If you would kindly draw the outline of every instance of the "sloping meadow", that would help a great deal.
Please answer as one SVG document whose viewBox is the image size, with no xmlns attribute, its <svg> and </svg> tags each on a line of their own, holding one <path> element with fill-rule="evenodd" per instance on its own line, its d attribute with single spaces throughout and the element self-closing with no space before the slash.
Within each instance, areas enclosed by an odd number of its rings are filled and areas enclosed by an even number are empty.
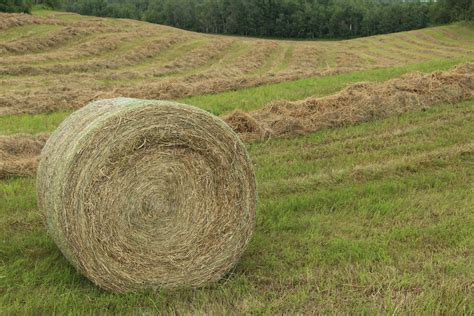
<svg viewBox="0 0 474 316">
<path fill-rule="evenodd" d="M 286 41 L 210 35 L 189 32 L 165 26 L 123 19 L 108 19 L 67 14 L 52 12 L 43 17 L 15 14 L 0 14 L 0 115 L 31 114 L 77 109 L 94 100 L 121 96 L 144 99 L 172 99 L 228 91 L 317 76 L 325 76 L 362 70 L 391 67 L 447 59 L 465 58 L 474 54 L 473 26 L 459 24 L 406 32 L 402 34 L 391 34 L 341 41 Z"/>
</svg>

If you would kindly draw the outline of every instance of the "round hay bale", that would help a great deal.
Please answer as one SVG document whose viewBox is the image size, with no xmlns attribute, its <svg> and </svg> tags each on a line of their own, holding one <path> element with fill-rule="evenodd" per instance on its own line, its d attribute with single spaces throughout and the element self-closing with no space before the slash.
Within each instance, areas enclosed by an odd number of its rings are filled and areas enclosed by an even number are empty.
<svg viewBox="0 0 474 316">
<path fill-rule="evenodd" d="M 66 258 L 84 275 L 100 287 L 118 292 L 147 288 L 199 287 L 219 279 L 234 266 L 244 250 L 253 232 L 256 203 L 256 184 L 252 166 L 245 148 L 236 134 L 220 119 L 200 109 L 172 102 L 118 98 L 94 102 L 72 114 L 51 136 L 43 149 L 38 169 L 37 188 L 39 209 L 45 214 L 48 231 Z"/>
</svg>

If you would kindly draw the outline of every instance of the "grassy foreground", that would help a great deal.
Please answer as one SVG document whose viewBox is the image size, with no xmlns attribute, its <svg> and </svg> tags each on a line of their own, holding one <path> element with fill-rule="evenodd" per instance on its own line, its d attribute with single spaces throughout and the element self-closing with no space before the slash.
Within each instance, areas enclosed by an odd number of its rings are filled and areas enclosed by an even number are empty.
<svg viewBox="0 0 474 316">
<path fill-rule="evenodd" d="M 0 314 L 45 314 L 56 313 L 75 314 L 189 312 L 220 314 L 224 312 L 353 314 L 366 313 L 469 314 L 474 311 L 474 298 L 472 294 L 474 234 L 474 142 L 474 100 L 463 104 L 439 106 L 425 111 L 345 128 L 329 130 L 290 140 L 277 140 L 249 145 L 250 154 L 256 166 L 259 196 L 256 230 L 250 246 L 236 267 L 226 279 L 209 287 L 195 290 L 151 291 L 120 295 L 102 291 L 78 274 L 66 261 L 46 233 L 36 209 L 34 178 L 14 179 L 0 182 Z"/>
</svg>

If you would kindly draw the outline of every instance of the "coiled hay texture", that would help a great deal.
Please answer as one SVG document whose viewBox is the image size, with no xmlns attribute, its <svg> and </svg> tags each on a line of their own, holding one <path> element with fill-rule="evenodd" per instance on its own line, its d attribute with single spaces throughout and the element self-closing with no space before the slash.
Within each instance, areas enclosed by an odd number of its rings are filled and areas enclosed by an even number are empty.
<svg viewBox="0 0 474 316">
<path fill-rule="evenodd" d="M 43 149 L 38 169 L 37 184 L 39 208 L 46 216 L 49 233 L 65 256 L 80 272 L 102 288 L 118 292 L 147 288 L 199 287 L 219 279 L 233 267 L 245 248 L 253 231 L 256 205 L 256 184 L 252 166 L 244 146 L 236 134 L 220 119 L 197 108 L 170 102 L 118 98 L 94 102 L 74 113 L 52 134 Z"/>
</svg>

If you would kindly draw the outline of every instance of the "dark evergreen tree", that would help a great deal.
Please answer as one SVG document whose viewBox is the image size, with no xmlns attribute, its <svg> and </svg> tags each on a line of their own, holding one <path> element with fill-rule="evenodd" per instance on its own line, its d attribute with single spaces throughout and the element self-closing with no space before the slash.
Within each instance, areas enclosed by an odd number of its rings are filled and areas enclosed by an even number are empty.
<svg viewBox="0 0 474 316">
<path fill-rule="evenodd" d="M 474 0 L 439 0 L 435 3 L 421 3 L 415 0 L 334 0 L 0 0 L 0 11 L 15 12 L 29 12 L 32 1 L 37 4 L 88 15 L 138 19 L 201 32 L 283 38 L 348 38 L 416 29 L 425 27 L 432 23 L 447 23 L 452 21 L 473 19 L 474 7 Z"/>
</svg>

